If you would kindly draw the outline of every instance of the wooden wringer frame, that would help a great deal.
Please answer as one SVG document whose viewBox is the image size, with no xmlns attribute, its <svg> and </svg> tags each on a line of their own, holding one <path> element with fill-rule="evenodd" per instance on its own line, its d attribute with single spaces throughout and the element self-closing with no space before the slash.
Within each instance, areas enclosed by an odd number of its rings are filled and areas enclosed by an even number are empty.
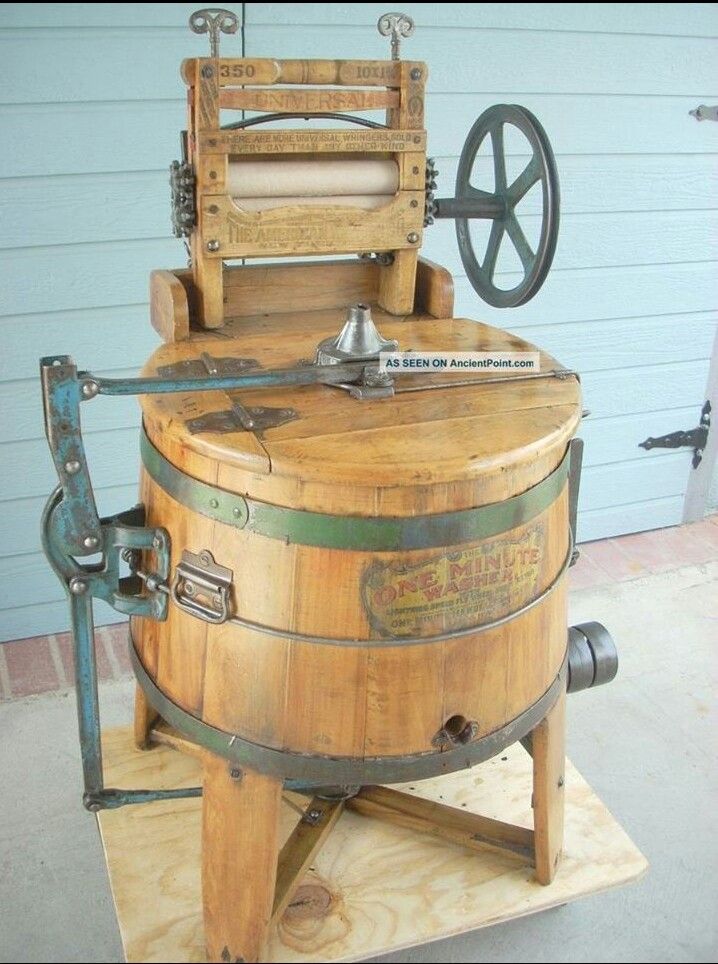
<svg viewBox="0 0 718 964">
<path fill-rule="evenodd" d="M 378 30 L 392 42 L 389 60 L 289 60 L 219 57 L 219 35 L 238 29 L 233 13 L 212 9 L 191 15 L 192 30 L 210 35 L 211 54 L 182 63 L 189 103 L 183 160 L 171 166 L 174 230 L 189 243 L 190 269 L 152 272 L 151 322 L 164 340 L 138 378 L 110 379 L 79 370 L 67 355 L 41 360 L 46 430 L 60 480 L 42 519 L 45 550 L 70 599 L 86 804 L 92 810 L 184 796 L 203 796 L 203 895 L 206 944 L 211 961 L 256 961 L 323 842 L 346 808 L 478 851 L 497 848 L 534 867 L 537 882 L 549 885 L 558 867 L 563 828 L 565 693 L 608 682 L 616 673 L 616 652 L 608 632 L 596 622 L 567 628 L 566 572 L 573 559 L 581 443 L 574 438 L 582 412 L 579 378 L 545 353 L 503 330 L 453 316 L 453 282 L 448 270 L 418 257 L 424 228 L 438 218 L 454 218 L 465 272 L 483 300 L 511 308 L 532 298 L 548 274 L 558 231 L 558 179 L 548 137 L 531 113 L 515 104 L 490 107 L 473 124 L 460 159 L 454 197 L 438 198 L 423 127 L 426 64 L 400 59 L 400 41 L 414 33 L 411 18 L 393 12 L 379 19 Z M 130 652 L 138 682 L 135 727 L 138 748 L 167 743 L 202 760 L 202 787 L 147 791 L 105 788 L 103 780 L 91 600 L 99 597 L 130 617 Z M 139 395 L 143 413 L 141 504 L 111 519 L 98 516 L 82 441 L 79 409 L 97 395 Z M 533 757 L 533 827 L 519 827 L 422 798 L 420 781 L 478 765 L 520 739 Z M 422 369 L 416 358 L 438 352 L 530 353 L 540 367 L 525 371 Z M 534 189 L 541 204 L 540 230 L 530 243 L 519 221 L 520 203 Z M 526 165 L 509 178 L 504 137 L 511 127 L 525 138 Z M 514 245 L 522 269 L 500 287 L 499 254 L 502 244 Z M 479 188 L 476 157 L 485 142 L 493 149 L 492 183 Z M 283 840 L 279 827 L 283 798 L 300 812 L 294 829 Z M 475 219 L 491 222 L 482 251 L 470 234 Z M 382 352 L 398 352 L 408 365 L 380 365 Z M 241 119 L 225 123 L 226 111 L 242 111 Z"/>
</svg>

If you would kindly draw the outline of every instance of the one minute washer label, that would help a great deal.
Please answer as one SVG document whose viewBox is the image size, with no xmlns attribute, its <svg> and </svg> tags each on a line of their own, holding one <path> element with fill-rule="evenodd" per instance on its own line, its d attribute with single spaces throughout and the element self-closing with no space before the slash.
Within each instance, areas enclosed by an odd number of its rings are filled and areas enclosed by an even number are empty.
<svg viewBox="0 0 718 964">
<path fill-rule="evenodd" d="M 413 565 L 395 561 L 375 561 L 368 566 L 362 577 L 362 600 L 373 630 L 384 636 L 414 636 L 429 635 L 491 621 L 514 611 L 536 597 L 545 543 L 545 528 L 543 522 L 531 524 L 519 533 L 515 531 L 470 547 L 447 551 Z"/>
</svg>

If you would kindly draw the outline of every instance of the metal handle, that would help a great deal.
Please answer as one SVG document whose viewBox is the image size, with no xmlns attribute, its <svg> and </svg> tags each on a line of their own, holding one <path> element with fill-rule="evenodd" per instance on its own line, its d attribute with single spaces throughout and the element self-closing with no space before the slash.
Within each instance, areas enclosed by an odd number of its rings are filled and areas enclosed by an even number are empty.
<svg viewBox="0 0 718 964">
<path fill-rule="evenodd" d="M 412 18 L 406 14 L 399 12 L 389 12 L 381 16 L 377 23 L 378 32 L 383 36 L 391 36 L 391 56 L 392 60 L 400 60 L 400 47 L 401 39 L 410 37 L 414 32 L 415 28 L 415 24 Z"/>
<path fill-rule="evenodd" d="M 192 32 L 199 34 L 208 33 L 210 41 L 210 56 L 216 59 L 219 55 L 220 33 L 233 34 L 237 32 L 239 24 L 238 18 L 233 12 L 223 8 L 203 8 L 192 13 L 189 19 L 189 25 Z"/>
<path fill-rule="evenodd" d="M 177 606 L 192 615 L 206 622 L 217 624 L 225 623 L 230 616 L 230 592 L 233 575 L 231 570 L 217 564 L 208 549 L 196 554 L 184 549 L 180 563 L 177 567 L 171 588 L 171 597 Z"/>
</svg>

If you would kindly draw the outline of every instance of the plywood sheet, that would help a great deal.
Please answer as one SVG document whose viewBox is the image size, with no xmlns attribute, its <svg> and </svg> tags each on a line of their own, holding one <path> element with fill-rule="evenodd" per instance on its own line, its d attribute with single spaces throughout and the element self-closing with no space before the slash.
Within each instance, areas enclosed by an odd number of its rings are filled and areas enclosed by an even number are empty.
<svg viewBox="0 0 718 964">
<path fill-rule="evenodd" d="M 646 869 L 647 861 L 577 771 L 569 763 L 567 773 L 565 856 L 553 884 L 545 888 L 534 882 L 531 870 L 509 855 L 471 853 L 446 842 L 346 812 L 314 862 L 299 893 L 271 935 L 267 962 L 351 961 L 365 959 L 531 913 L 638 879 Z M 160 802 L 100 813 L 99 820 L 126 959 L 131 962 L 204 962 L 200 893 L 200 799 Z M 531 762 L 519 744 L 475 769 L 402 787 L 451 805 L 473 809 L 488 816 L 530 826 Z M 130 787 L 195 786 L 199 780 L 198 761 L 163 746 L 144 753 L 134 748 L 129 727 L 104 732 L 107 785 Z M 298 816 L 287 803 L 282 812 L 282 839 L 287 837 Z"/>
</svg>

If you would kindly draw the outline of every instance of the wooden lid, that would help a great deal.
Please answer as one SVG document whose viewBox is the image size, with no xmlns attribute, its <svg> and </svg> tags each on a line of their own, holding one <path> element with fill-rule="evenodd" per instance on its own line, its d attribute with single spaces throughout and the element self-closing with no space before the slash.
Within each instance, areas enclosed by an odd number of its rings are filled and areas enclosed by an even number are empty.
<svg viewBox="0 0 718 964">
<path fill-rule="evenodd" d="M 349 487 L 376 494 L 356 501 L 356 513 L 391 511 L 377 507 L 376 490 L 414 489 L 414 494 L 441 485 L 446 491 L 446 505 L 483 504 L 520 492 L 544 478 L 560 461 L 581 417 L 581 394 L 577 378 L 550 378 L 481 385 L 483 374 L 434 374 L 401 377 L 394 398 L 359 401 L 340 388 L 321 385 L 237 392 L 244 406 L 292 407 L 299 417 L 260 435 L 245 431 L 191 434 L 186 423 L 205 414 L 229 409 L 231 401 L 225 392 L 145 396 L 141 400 L 148 437 L 168 459 L 189 474 L 231 490 L 285 504 L 321 502 L 330 487 Z M 216 358 L 241 357 L 256 359 L 264 369 L 287 367 L 313 359 L 318 342 L 337 333 L 343 324 L 344 311 L 330 310 L 252 317 L 230 320 L 220 332 L 196 331 L 189 341 L 165 344 L 154 353 L 143 370 L 148 376 L 158 368 L 208 353 Z M 470 350 L 521 351 L 537 349 L 516 335 L 466 319 L 436 319 L 426 314 L 399 319 L 374 308 L 374 318 L 383 337 L 398 339 L 400 350 Z M 397 514 L 441 510 L 433 502 L 431 508 L 388 498 Z M 541 370 L 562 367 L 550 356 L 541 352 Z M 420 391 L 406 391 L 421 384 L 433 387 Z M 323 511 L 338 511 L 322 504 Z"/>
</svg>

